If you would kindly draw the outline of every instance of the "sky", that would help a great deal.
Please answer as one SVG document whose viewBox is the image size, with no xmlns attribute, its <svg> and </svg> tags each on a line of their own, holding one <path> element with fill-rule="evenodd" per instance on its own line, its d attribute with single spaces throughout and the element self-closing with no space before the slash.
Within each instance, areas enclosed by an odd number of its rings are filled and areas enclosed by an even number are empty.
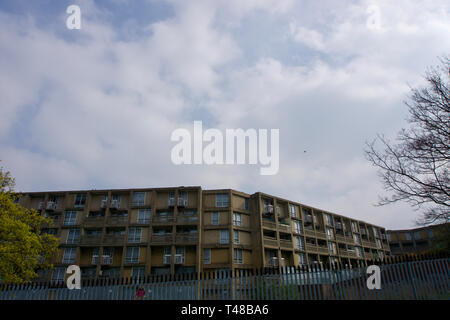
<svg viewBox="0 0 450 320">
<path fill-rule="evenodd" d="M 385 192 L 376 170 L 366 159 L 364 153 L 365 143 L 373 140 L 379 132 L 393 140 L 400 129 L 408 126 L 406 101 L 412 87 L 425 86 L 424 75 L 427 68 L 439 64 L 438 58 L 450 52 L 450 4 L 447 0 L 343 1 L 224 0 L 208 1 L 112 0 L 108 1 L 76 0 L 0 0 L 0 164 L 16 177 L 16 191 L 44 191 L 178 186 L 201 186 L 205 189 L 230 188 L 252 194 L 259 191 L 393 229 L 413 228 L 420 213 L 403 203 L 380 207 L 374 205 Z M 232 129 L 279 129 L 279 169 L 276 175 L 260 175 L 260 165 L 175 165 L 171 160 L 172 132 L 178 128 L 193 130 L 193 121 L 203 121 L 203 128 Z M 81 29 L 68 29 L 65 24 L 69 16 L 65 9 L 74 3 L 81 9 Z"/>
</svg>

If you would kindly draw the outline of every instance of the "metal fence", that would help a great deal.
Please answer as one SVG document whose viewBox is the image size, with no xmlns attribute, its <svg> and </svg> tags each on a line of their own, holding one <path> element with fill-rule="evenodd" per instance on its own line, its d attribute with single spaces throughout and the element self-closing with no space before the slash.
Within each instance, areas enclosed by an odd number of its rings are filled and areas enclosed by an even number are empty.
<svg viewBox="0 0 450 320">
<path fill-rule="evenodd" d="M 278 269 L 262 269 L 208 272 L 191 274 L 163 275 L 153 275 L 141 278 L 123 279 L 82 280 L 81 289 L 69 290 L 64 283 L 32 283 L 21 285 L 0 285 L 0 300 L 180 300 L 317 300 L 356 300 L 439 299 L 450 300 L 450 273 L 449 269 L 450 257 L 423 260 L 379 262 L 381 289 L 367 289 L 367 279 L 372 275 L 367 273 L 367 266 L 354 267 L 336 265 L 325 268 L 319 265 L 304 267 L 285 267 Z M 141 297 L 136 293 L 140 290 L 145 293 Z"/>
</svg>

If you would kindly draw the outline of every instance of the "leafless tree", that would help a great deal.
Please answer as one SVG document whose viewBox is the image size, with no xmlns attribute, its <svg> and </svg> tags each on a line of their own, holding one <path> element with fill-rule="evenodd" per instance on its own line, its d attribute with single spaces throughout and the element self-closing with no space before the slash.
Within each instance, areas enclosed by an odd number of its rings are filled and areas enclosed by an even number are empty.
<svg viewBox="0 0 450 320">
<path fill-rule="evenodd" d="M 423 225 L 450 222 L 450 106 L 449 102 L 450 74 L 450 55 L 440 59 L 441 64 L 437 67 L 429 68 L 425 74 L 426 88 L 412 88 L 410 97 L 405 103 L 409 111 L 408 123 L 410 127 L 399 132 L 394 145 L 380 133 L 375 140 L 367 144 L 365 152 L 367 159 L 378 168 L 378 173 L 389 196 L 381 196 L 377 205 L 384 205 L 405 200 L 422 213 L 417 223 Z"/>
</svg>

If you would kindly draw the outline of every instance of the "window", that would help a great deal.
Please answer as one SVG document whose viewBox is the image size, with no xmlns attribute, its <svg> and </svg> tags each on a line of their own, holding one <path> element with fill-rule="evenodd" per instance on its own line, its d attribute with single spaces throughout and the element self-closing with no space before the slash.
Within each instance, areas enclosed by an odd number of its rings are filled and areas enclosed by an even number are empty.
<svg viewBox="0 0 450 320">
<path fill-rule="evenodd" d="M 245 210 L 249 210 L 249 200 L 250 199 L 246 198 L 244 200 L 244 208 Z"/>
<path fill-rule="evenodd" d="M 69 229 L 69 231 L 67 237 L 66 243 L 69 244 L 74 244 L 78 243 L 79 239 L 80 231 L 79 229 Z"/>
<path fill-rule="evenodd" d="M 290 216 L 294 218 L 296 218 L 296 209 L 295 205 L 289 204 L 289 208 Z"/>
<path fill-rule="evenodd" d="M 138 221 L 136 221 L 140 224 L 148 224 L 150 220 L 151 210 L 149 209 L 139 209 L 138 214 Z"/>
<path fill-rule="evenodd" d="M 237 226 L 241 226 L 242 224 L 242 215 L 239 213 L 233 213 L 233 225 Z"/>
<path fill-rule="evenodd" d="M 357 227 L 357 226 L 356 222 L 352 221 L 351 223 L 351 227 L 353 232 L 358 232 Z"/>
<path fill-rule="evenodd" d="M 333 234 L 333 232 L 331 228 L 326 228 L 327 239 L 329 240 L 333 240 L 334 239 Z"/>
<path fill-rule="evenodd" d="M 75 200 L 74 207 L 78 208 L 79 207 L 84 207 L 86 202 L 86 194 L 77 194 L 75 198 Z"/>
<path fill-rule="evenodd" d="M 234 244 L 239 244 L 239 232 L 238 230 L 234 230 Z"/>
<path fill-rule="evenodd" d="M 128 237 L 128 243 L 137 243 L 141 242 L 141 240 L 142 228 L 129 228 Z"/>
<path fill-rule="evenodd" d="M 57 282 L 64 281 L 66 269 L 63 267 L 58 267 L 54 269 L 52 275 L 52 281 Z"/>
<path fill-rule="evenodd" d="M 411 240 L 411 234 L 409 233 L 405 233 L 406 240 Z"/>
<path fill-rule="evenodd" d="M 229 242 L 229 230 L 220 230 L 220 243 L 223 244 L 228 244 Z"/>
<path fill-rule="evenodd" d="M 326 221 L 327 225 L 331 226 L 333 225 L 332 223 L 332 219 L 331 215 L 327 214 L 324 216 L 326 217 Z"/>
<path fill-rule="evenodd" d="M 356 247 L 357 256 L 361 258 L 363 257 L 362 248 L 360 247 Z"/>
<path fill-rule="evenodd" d="M 217 194 L 216 197 L 216 207 L 228 207 L 229 205 L 229 195 L 227 194 Z"/>
<path fill-rule="evenodd" d="M 361 240 L 359 235 L 358 234 L 354 234 L 354 239 L 355 243 L 359 244 L 360 246 L 361 244 Z"/>
<path fill-rule="evenodd" d="M 214 225 L 219 225 L 219 212 L 212 212 L 211 217 L 211 224 Z"/>
<path fill-rule="evenodd" d="M 296 236 L 295 239 L 296 237 L 296 248 L 300 250 L 305 250 L 305 246 L 303 237 Z"/>
<path fill-rule="evenodd" d="M 180 191 L 179 194 L 179 199 L 182 199 L 187 201 L 188 199 L 188 193 L 185 191 Z"/>
<path fill-rule="evenodd" d="M 72 248 L 65 248 L 64 251 L 62 262 L 63 263 L 73 263 L 75 262 L 76 254 L 76 248 L 74 247 L 70 247 Z"/>
<path fill-rule="evenodd" d="M 140 248 L 138 247 L 128 247 L 127 246 L 125 263 L 138 263 L 139 259 Z"/>
<path fill-rule="evenodd" d="M 203 263 L 206 264 L 211 264 L 211 249 L 207 248 L 209 249 L 203 249 Z"/>
<path fill-rule="evenodd" d="M 381 241 L 378 239 L 376 239 L 376 244 L 377 248 L 379 248 L 380 250 L 381 246 Z"/>
<path fill-rule="evenodd" d="M 144 192 L 136 192 L 133 194 L 133 198 L 132 205 L 135 206 L 141 206 L 145 205 L 145 197 L 146 193 Z"/>
<path fill-rule="evenodd" d="M 427 229 L 427 233 L 429 238 L 432 238 L 433 237 L 433 233 L 431 229 Z"/>
<path fill-rule="evenodd" d="M 243 250 L 241 249 L 236 249 L 235 247 L 234 252 L 234 263 L 242 264 L 243 262 Z"/>
<path fill-rule="evenodd" d="M 65 214 L 64 221 L 64 225 L 68 226 L 70 225 L 74 225 L 76 224 L 77 212 L 75 211 L 66 211 Z"/>
<path fill-rule="evenodd" d="M 302 229 L 302 225 L 300 221 L 294 221 L 294 232 L 300 234 L 304 233 L 301 231 L 303 231 Z"/>
<path fill-rule="evenodd" d="M 119 195 L 112 195 L 111 202 L 111 206 L 114 206 L 118 208 L 120 207 L 121 196 Z"/>
<path fill-rule="evenodd" d="M 298 261 L 299 265 L 306 265 L 306 258 L 305 254 L 301 253 L 299 253 L 297 254 L 298 258 Z"/>
<path fill-rule="evenodd" d="M 387 239 L 390 243 L 391 239 L 391 234 L 389 233 L 387 233 Z"/>
<path fill-rule="evenodd" d="M 131 276 L 135 278 L 140 278 L 145 276 L 145 267 L 132 267 L 131 272 Z"/>
<path fill-rule="evenodd" d="M 335 254 L 335 251 L 334 244 L 330 242 L 328 242 L 329 253 L 331 254 Z"/>
<path fill-rule="evenodd" d="M 414 239 L 417 240 L 421 239 L 420 232 L 414 232 Z"/>
</svg>

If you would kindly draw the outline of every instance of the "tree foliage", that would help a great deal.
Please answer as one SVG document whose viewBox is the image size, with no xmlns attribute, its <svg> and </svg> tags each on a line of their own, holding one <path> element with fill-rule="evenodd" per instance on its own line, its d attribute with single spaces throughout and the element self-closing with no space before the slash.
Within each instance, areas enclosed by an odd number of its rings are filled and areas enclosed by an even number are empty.
<svg viewBox="0 0 450 320">
<path fill-rule="evenodd" d="M 405 103 L 408 108 L 409 114 L 408 122 L 410 127 L 400 131 L 394 144 L 380 134 L 372 143 L 367 143 L 366 155 L 369 161 L 377 168 L 385 189 L 391 195 L 379 199 L 378 206 L 401 201 L 409 202 L 415 209 L 421 210 L 422 215 L 416 222 L 423 225 L 449 222 L 450 216 L 450 105 L 450 56 L 441 59 L 440 66 L 431 68 L 426 72 L 425 79 L 428 86 L 421 88 L 412 88 L 409 100 Z M 381 149 L 377 145 L 381 143 Z"/>
<path fill-rule="evenodd" d="M 58 240 L 54 236 L 47 234 L 40 234 L 40 229 L 44 223 L 52 223 L 51 219 L 45 218 L 36 211 L 27 209 L 19 205 L 16 201 L 20 196 L 14 192 L 15 181 L 11 176 L 10 172 L 4 170 L 0 166 L 0 278 L 2 283 L 23 283 L 29 281 L 37 276 L 36 270 L 51 267 L 50 260 L 58 245 Z"/>
</svg>

